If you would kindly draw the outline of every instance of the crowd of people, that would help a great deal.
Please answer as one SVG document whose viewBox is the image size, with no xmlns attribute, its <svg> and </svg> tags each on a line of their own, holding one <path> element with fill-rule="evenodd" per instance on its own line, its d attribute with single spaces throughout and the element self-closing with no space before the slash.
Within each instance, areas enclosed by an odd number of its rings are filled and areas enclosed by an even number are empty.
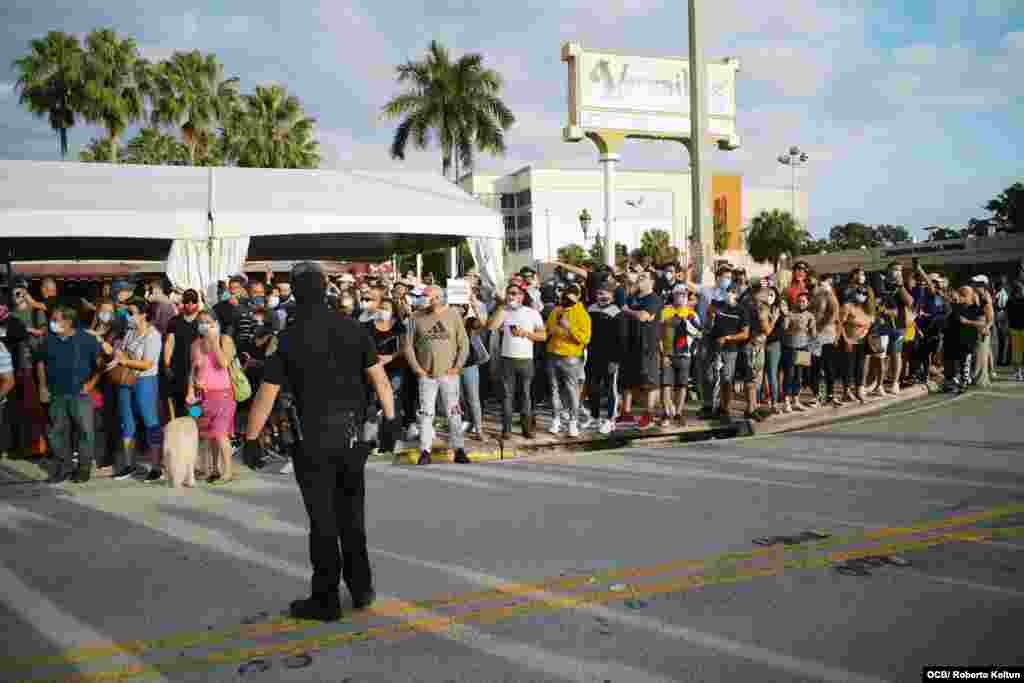
<svg viewBox="0 0 1024 683">
<path fill-rule="evenodd" d="M 550 412 L 549 433 L 574 438 L 592 428 L 604 436 L 621 429 L 644 430 L 686 425 L 690 400 L 700 401 L 699 419 L 728 422 L 740 416 L 761 422 L 775 415 L 858 404 L 934 379 L 951 393 L 991 383 L 999 366 L 1010 366 L 1011 377 L 1024 382 L 1024 279 L 981 275 L 953 284 L 942 275 L 893 263 L 882 273 L 818 274 L 798 260 L 784 283 L 771 276 L 751 279 L 743 269 L 719 264 L 713 286 L 698 286 L 691 269 L 675 262 L 656 266 L 647 260 L 617 268 L 585 269 L 557 262 L 544 280 L 534 268 L 525 267 L 496 292 L 486 289 L 475 272 L 467 275 L 469 300 L 452 302 L 432 275 L 346 274 L 330 279 L 325 306 L 364 325 L 390 381 L 405 442 L 416 443 L 420 464 L 429 464 L 438 421 L 458 462 L 468 462 L 466 439 L 483 440 L 485 407 L 492 402 L 500 416 L 500 439 L 512 438 L 515 415 L 524 438 L 536 435 L 539 408 Z M 215 457 L 202 475 L 214 484 L 231 481 L 246 402 L 260 384 L 263 367 L 295 311 L 289 283 L 268 273 L 264 280 L 231 277 L 217 302 L 207 302 L 202 292 L 174 290 L 165 278 L 104 283 L 92 298 L 61 297 L 54 279 L 44 279 L 36 292 L 23 280 L 13 282 L 0 314 L 0 452 L 52 457 L 51 481 L 87 481 L 94 464 L 113 467 L 113 478 L 161 481 L 162 429 L 169 419 L 193 414 Z M 283 460 L 286 420 L 274 419 L 263 436 L 266 452 Z M 379 405 L 372 394 L 363 439 L 375 440 Z"/>
</svg>

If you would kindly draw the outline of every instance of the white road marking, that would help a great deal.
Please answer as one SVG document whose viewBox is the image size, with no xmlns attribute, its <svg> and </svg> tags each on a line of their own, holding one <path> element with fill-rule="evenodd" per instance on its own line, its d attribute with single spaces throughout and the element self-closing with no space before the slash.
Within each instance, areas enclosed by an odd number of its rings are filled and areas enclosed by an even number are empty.
<svg viewBox="0 0 1024 683">
<path fill-rule="evenodd" d="M 520 482 L 524 483 L 546 485 L 599 491 L 605 494 L 648 498 L 665 501 L 682 501 L 681 497 L 669 495 L 657 494 L 647 491 L 609 487 L 578 479 L 526 471 L 519 472 L 506 468 L 494 468 L 478 467 L 472 469 L 472 474 L 487 478 Z"/>
<path fill-rule="evenodd" d="M 416 479 L 424 479 L 456 484 L 463 486 L 493 491 L 497 490 L 504 491 L 503 487 L 466 477 L 461 477 L 443 473 L 437 470 L 423 467 L 405 467 L 391 466 L 380 470 L 383 474 Z"/>
<path fill-rule="evenodd" d="M 39 530 L 31 528 L 28 524 L 41 525 L 67 530 L 73 529 L 72 525 L 52 517 L 34 512 L 24 507 L 4 503 L 0 503 L 0 527 L 4 527 L 16 533 L 29 534 Z"/>
<path fill-rule="evenodd" d="M 23 582 L 19 576 L 4 565 L 0 565 L 0 584 L 3 588 L 2 602 L 60 649 L 65 650 L 76 648 L 83 643 L 102 646 L 115 647 L 115 642 L 62 610 L 44 595 Z M 120 656 L 123 664 L 135 665 L 144 668 L 148 666 L 144 661 L 124 652 Z M 147 679 L 167 683 L 167 679 L 157 672 L 147 674 Z"/>
<path fill-rule="evenodd" d="M 1024 591 L 982 583 L 970 580 L 935 575 L 919 570 L 909 570 L 908 573 L 914 576 L 934 582 L 959 587 L 986 592 L 994 593 L 1014 598 L 1024 599 Z"/>
</svg>

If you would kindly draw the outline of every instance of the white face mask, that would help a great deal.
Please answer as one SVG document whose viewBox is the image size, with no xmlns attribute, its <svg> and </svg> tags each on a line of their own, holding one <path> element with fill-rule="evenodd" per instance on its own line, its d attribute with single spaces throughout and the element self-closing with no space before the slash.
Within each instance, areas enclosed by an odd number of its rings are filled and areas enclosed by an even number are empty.
<svg viewBox="0 0 1024 683">
<path fill-rule="evenodd" d="M 109 323 L 113 318 L 113 314 L 107 311 L 103 311 L 98 314 L 98 318 L 101 322 L 105 323 Z"/>
<path fill-rule="evenodd" d="M 381 310 L 376 313 L 376 319 L 380 321 L 385 322 L 390 321 L 392 317 L 392 312 L 389 310 Z"/>
<path fill-rule="evenodd" d="M 272 309 L 277 307 L 280 303 L 279 297 L 272 296 L 267 299 L 267 306 Z"/>
</svg>

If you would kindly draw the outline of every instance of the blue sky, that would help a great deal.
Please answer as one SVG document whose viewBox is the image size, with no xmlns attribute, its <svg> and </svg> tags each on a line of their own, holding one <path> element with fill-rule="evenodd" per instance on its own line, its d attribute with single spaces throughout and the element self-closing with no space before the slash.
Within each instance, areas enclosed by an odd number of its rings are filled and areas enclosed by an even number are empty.
<svg viewBox="0 0 1024 683">
<path fill-rule="evenodd" d="M 742 65 L 737 84 L 738 122 L 744 148 L 711 157 L 716 168 L 744 173 L 746 184 L 788 186 L 790 174 L 774 160 L 792 144 L 802 145 L 812 158 L 799 183 L 811 192 L 811 232 L 823 236 L 832 225 L 849 221 L 903 224 L 917 232 L 927 224 L 956 225 L 987 214 L 979 207 L 1024 175 L 1024 0 L 961 0 L 882 2 L 875 0 L 716 0 L 707 3 L 708 57 L 739 56 Z M 479 158 L 479 170 L 507 171 L 533 161 L 585 168 L 597 166 L 593 145 L 562 143 L 560 133 L 566 118 L 566 68 L 558 59 L 561 42 L 573 39 L 587 46 L 670 55 L 686 55 L 687 2 L 650 0 L 478 2 L 451 0 L 442 2 L 215 1 L 195 6 L 146 0 L 5 0 L 0 23 L 0 158 L 52 160 L 59 158 L 56 138 L 47 125 L 18 107 L 11 85 L 15 78 L 10 62 L 27 51 L 28 41 L 55 29 L 82 34 L 101 26 L 135 38 L 147 56 L 158 59 L 179 50 L 213 51 L 247 91 L 261 83 L 285 83 L 318 121 L 326 167 L 438 169 L 438 151 L 411 153 L 404 165 L 390 160 L 387 153 L 394 123 L 379 119 L 380 108 L 395 91 L 393 65 L 420 55 L 432 38 L 439 38 L 456 53 L 478 52 L 506 78 L 505 100 L 517 116 L 506 159 Z M 623 151 L 623 168 L 684 169 L 688 160 L 679 145 L 630 142 Z M 85 124 L 71 131 L 72 155 L 101 132 Z"/>
</svg>

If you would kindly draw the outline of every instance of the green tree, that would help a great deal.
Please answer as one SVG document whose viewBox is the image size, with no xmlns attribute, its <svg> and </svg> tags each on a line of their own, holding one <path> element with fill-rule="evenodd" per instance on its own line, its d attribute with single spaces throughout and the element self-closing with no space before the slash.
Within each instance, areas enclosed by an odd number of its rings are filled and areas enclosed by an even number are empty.
<svg viewBox="0 0 1024 683">
<path fill-rule="evenodd" d="M 592 262 L 596 264 L 605 264 L 606 254 L 604 238 L 600 235 L 596 235 L 594 241 L 594 242 L 589 251 L 589 255 Z"/>
<path fill-rule="evenodd" d="M 800 252 L 800 248 L 806 239 L 806 234 L 790 213 L 777 210 L 763 211 L 754 217 L 747 231 L 746 238 L 749 252 L 757 263 L 771 262 L 776 273 L 782 254 L 797 256 Z"/>
<path fill-rule="evenodd" d="M 714 245 L 716 253 L 720 254 L 727 250 L 728 244 L 728 229 L 726 223 L 717 216 L 715 215 L 713 229 L 714 227 Z"/>
<path fill-rule="evenodd" d="M 815 254 L 828 253 L 832 251 L 835 251 L 833 243 L 827 239 L 808 239 L 801 247 L 801 253 L 810 254 Z"/>
<path fill-rule="evenodd" d="M 45 38 L 32 40 L 30 44 L 30 53 L 14 61 L 12 65 L 18 75 L 14 88 L 19 93 L 19 105 L 23 106 L 37 118 L 48 118 L 50 126 L 58 135 L 61 157 L 65 159 L 68 149 L 68 130 L 75 126 L 81 106 L 83 93 L 82 80 L 82 61 L 83 51 L 78 38 L 58 31 L 50 31 Z"/>
<path fill-rule="evenodd" d="M 79 154 L 80 161 L 84 162 L 99 163 L 110 163 L 114 161 L 122 159 L 124 153 L 115 142 L 108 137 L 98 139 L 94 138 L 89 144 L 82 148 Z"/>
<path fill-rule="evenodd" d="M 243 96 L 244 106 L 233 113 L 224 134 L 227 141 L 228 156 L 237 160 L 238 165 L 244 167 L 275 168 L 318 168 L 320 163 L 319 144 L 314 135 L 315 120 L 306 116 L 298 98 L 289 94 L 281 85 L 256 86 L 255 94 Z"/>
<path fill-rule="evenodd" d="M 135 42 L 130 38 L 122 39 L 111 29 L 101 29 L 92 32 L 86 37 L 83 61 L 84 97 L 82 112 L 85 119 L 104 128 L 112 142 L 110 163 L 116 162 L 116 148 L 123 133 L 127 128 L 144 117 L 148 72 L 147 63 L 140 58 Z"/>
<path fill-rule="evenodd" d="M 581 267 L 590 264 L 590 256 L 583 246 L 574 243 L 562 247 L 557 250 L 557 255 L 558 261 L 572 265 Z"/>
<path fill-rule="evenodd" d="M 381 114 L 388 119 L 403 118 L 395 132 L 390 151 L 392 159 L 403 160 L 410 138 L 417 149 L 426 149 L 430 144 L 432 134 L 436 134 L 440 144 L 442 160 L 442 174 L 447 177 L 454 163 L 456 181 L 459 176 L 459 168 L 472 169 L 476 150 L 503 156 L 506 150 L 504 132 L 513 125 L 515 118 L 499 96 L 504 82 L 498 72 L 483 67 L 483 57 L 478 54 L 467 54 L 453 62 L 447 49 L 433 39 L 423 60 L 409 61 L 397 67 L 397 82 L 407 86 L 406 90 L 385 104 Z"/>
<path fill-rule="evenodd" d="M 212 54 L 205 55 L 195 50 L 187 53 L 176 52 L 156 70 L 153 88 L 154 106 L 152 116 L 153 123 L 179 130 L 189 153 L 189 164 L 197 164 L 197 150 L 212 146 L 215 126 L 224 122 L 237 104 L 239 82 L 238 78 L 224 79 L 223 67 Z"/>
<path fill-rule="evenodd" d="M 928 241 L 938 241 L 945 240 L 960 239 L 966 236 L 966 231 L 954 229 L 954 228 L 935 226 L 931 226 L 925 230 L 929 233 Z"/>
<path fill-rule="evenodd" d="M 860 249 L 862 247 L 873 248 L 881 246 L 881 242 L 875 229 L 868 225 L 854 222 L 843 225 L 836 225 L 830 230 L 829 238 L 838 250 Z"/>
<path fill-rule="evenodd" d="M 188 161 L 188 151 L 185 145 L 174 136 L 161 132 L 158 128 L 148 127 L 143 129 L 127 143 L 123 155 L 123 162 L 133 164 L 158 165 L 186 165 Z"/>
<path fill-rule="evenodd" d="M 672 255 L 671 236 L 667 231 L 655 229 L 644 231 L 641 236 L 641 245 L 639 251 L 641 257 L 650 257 L 655 263 L 660 264 L 672 259 Z"/>
<path fill-rule="evenodd" d="M 903 226 L 898 226 L 885 224 L 881 224 L 874 227 L 874 232 L 878 239 L 883 243 L 888 242 L 894 244 L 904 242 L 909 242 L 911 238 L 909 231 Z"/>
<path fill-rule="evenodd" d="M 1008 232 L 1024 232 L 1024 184 L 1016 182 L 987 203 L 984 208 L 993 214 L 992 221 L 996 224 L 997 230 Z"/>
</svg>

